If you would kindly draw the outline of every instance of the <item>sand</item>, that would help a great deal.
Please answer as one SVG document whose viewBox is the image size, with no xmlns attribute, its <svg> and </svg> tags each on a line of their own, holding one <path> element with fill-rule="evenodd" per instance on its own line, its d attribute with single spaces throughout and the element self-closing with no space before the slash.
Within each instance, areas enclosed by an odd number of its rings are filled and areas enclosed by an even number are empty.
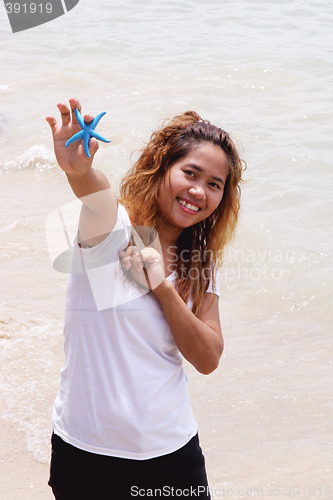
<svg viewBox="0 0 333 500">
<path fill-rule="evenodd" d="M 47 485 L 49 474 L 49 465 L 41 463 L 35 460 L 33 456 L 27 449 L 23 433 L 17 431 L 14 425 L 2 419 L 0 421 L 1 428 L 0 451 L 0 500 L 55 500 L 51 488 Z"/>
</svg>

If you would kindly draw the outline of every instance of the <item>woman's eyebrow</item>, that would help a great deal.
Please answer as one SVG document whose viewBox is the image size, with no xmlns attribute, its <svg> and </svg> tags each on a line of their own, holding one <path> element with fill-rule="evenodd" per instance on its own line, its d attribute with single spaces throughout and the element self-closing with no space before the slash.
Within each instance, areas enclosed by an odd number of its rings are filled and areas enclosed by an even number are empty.
<svg viewBox="0 0 333 500">
<path fill-rule="evenodd" d="M 190 163 L 190 164 L 187 165 L 201 172 L 203 172 L 203 169 L 195 164 Z M 221 183 L 223 185 L 225 184 L 222 178 L 214 176 L 211 176 L 212 179 L 216 180 L 216 181 Z"/>
</svg>

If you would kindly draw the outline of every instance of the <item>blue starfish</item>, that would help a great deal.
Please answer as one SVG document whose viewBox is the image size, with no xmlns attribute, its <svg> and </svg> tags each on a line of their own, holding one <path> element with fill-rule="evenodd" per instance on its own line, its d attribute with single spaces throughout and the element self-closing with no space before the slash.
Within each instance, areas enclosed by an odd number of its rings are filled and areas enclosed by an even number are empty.
<svg viewBox="0 0 333 500">
<path fill-rule="evenodd" d="M 66 142 L 65 146 L 67 147 L 74 142 L 83 139 L 84 149 L 85 153 L 88 158 L 91 158 L 89 147 L 89 143 L 91 136 L 99 140 L 108 143 L 112 141 L 105 139 L 102 135 L 95 131 L 95 129 L 101 119 L 106 113 L 106 112 L 99 113 L 88 125 L 84 120 L 77 108 L 75 108 L 75 114 L 79 124 L 82 130 L 74 135 Z"/>
</svg>

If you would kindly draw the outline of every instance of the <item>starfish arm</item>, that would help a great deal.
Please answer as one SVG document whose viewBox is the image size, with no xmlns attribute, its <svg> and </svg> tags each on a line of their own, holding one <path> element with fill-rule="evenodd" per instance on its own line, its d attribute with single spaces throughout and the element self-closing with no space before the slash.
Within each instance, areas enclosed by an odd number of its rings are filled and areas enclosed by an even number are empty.
<svg viewBox="0 0 333 500">
<path fill-rule="evenodd" d="M 89 147 L 90 138 L 93 137 L 103 142 L 109 143 L 111 141 L 107 139 L 97 132 L 96 133 L 95 128 L 98 124 L 101 119 L 107 112 L 102 112 L 97 115 L 89 124 L 85 122 L 77 107 L 74 111 L 78 122 L 82 130 L 77 133 L 70 138 L 66 143 L 66 147 L 76 141 L 83 139 L 84 150 L 87 157 L 91 158 Z"/>
<path fill-rule="evenodd" d="M 89 125 L 92 130 L 94 130 L 97 126 L 102 117 L 107 113 L 105 112 L 101 112 L 95 117 Z"/>
<path fill-rule="evenodd" d="M 82 129 L 81 131 L 72 136 L 66 143 L 65 146 L 67 147 L 74 142 L 75 142 L 83 138 L 84 134 L 84 132 Z"/>
<path fill-rule="evenodd" d="M 75 114 L 78 122 L 82 130 L 83 129 L 84 131 L 85 125 L 86 125 L 84 120 L 82 116 L 77 108 L 75 108 Z"/>
<path fill-rule="evenodd" d="M 92 131 L 91 132 L 91 136 L 103 142 L 110 143 L 111 141 L 105 138 L 100 134 L 94 130 Z"/>
<path fill-rule="evenodd" d="M 85 153 L 88 158 L 91 158 L 90 151 L 89 152 L 89 147 L 90 135 L 87 133 L 85 133 L 83 139 L 84 149 Z"/>
</svg>

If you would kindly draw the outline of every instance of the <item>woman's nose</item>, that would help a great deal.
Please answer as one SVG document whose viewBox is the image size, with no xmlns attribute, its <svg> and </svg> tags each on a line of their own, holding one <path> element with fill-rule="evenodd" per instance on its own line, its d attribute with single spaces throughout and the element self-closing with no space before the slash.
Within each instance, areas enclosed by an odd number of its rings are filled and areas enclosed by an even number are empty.
<svg viewBox="0 0 333 500">
<path fill-rule="evenodd" d="M 204 199 L 206 198 L 205 191 L 202 186 L 197 185 L 192 187 L 189 190 L 189 194 L 193 195 L 194 196 L 198 199 Z"/>
</svg>

